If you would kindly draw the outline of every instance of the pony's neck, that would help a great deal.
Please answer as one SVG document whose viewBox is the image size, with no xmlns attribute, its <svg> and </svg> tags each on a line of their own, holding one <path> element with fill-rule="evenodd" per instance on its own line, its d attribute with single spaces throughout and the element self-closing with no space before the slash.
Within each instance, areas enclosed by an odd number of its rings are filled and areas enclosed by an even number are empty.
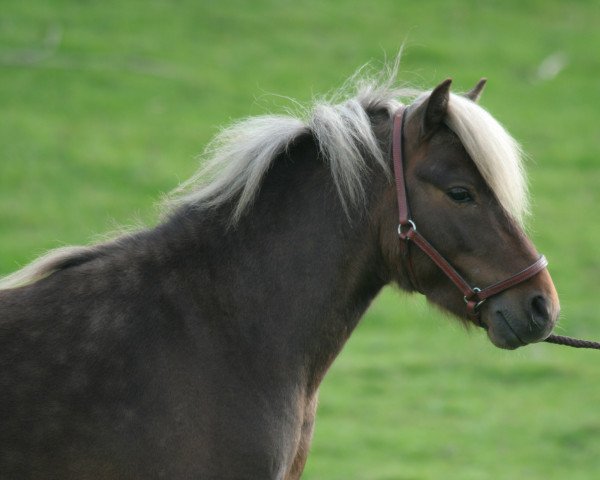
<svg viewBox="0 0 600 480">
<path fill-rule="evenodd" d="M 318 157 L 313 142 L 307 141 L 293 149 L 291 156 L 278 159 L 266 177 L 260 193 L 251 209 L 235 227 L 227 227 L 218 213 L 188 210 L 186 224 L 195 226 L 187 234 L 198 253 L 190 259 L 189 266 L 196 264 L 189 273 L 203 286 L 210 277 L 212 294 L 202 290 L 195 294 L 205 298 L 199 304 L 217 301 L 221 306 L 222 318 L 209 321 L 221 323 L 232 340 L 253 351 L 254 361 L 265 368 L 281 370 L 281 375 L 290 378 L 304 378 L 308 391 L 314 391 L 371 301 L 387 281 L 372 215 L 365 210 L 349 219 L 343 210 L 328 169 Z"/>
</svg>

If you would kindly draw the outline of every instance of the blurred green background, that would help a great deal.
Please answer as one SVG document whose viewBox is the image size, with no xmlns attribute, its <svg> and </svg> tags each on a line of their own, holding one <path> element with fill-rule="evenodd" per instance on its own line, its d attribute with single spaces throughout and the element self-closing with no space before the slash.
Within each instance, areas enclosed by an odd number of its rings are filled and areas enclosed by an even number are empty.
<svg viewBox="0 0 600 480">
<path fill-rule="evenodd" d="M 293 1 L 131 1 L 3 0 L 0 15 L 0 274 L 7 274 L 51 247 L 92 242 L 95 235 L 126 225 L 157 221 L 156 201 L 197 169 L 197 154 L 222 125 L 243 116 L 281 110 L 288 103 L 275 93 L 305 101 L 339 87 L 362 63 L 392 58 L 404 43 L 401 80 L 428 88 L 451 75 L 456 90 L 468 90 L 482 75 L 490 78 L 482 102 L 523 145 L 527 153 L 533 199 L 532 237 L 549 259 L 563 308 L 560 332 L 599 339 L 600 243 L 600 6 L 597 0 L 570 2 L 549 1 Z M 422 299 L 387 290 L 377 299 L 323 383 L 314 440 L 304 479 L 600 479 L 600 354 L 538 344 L 511 353 L 495 349 L 480 332 L 469 332 L 425 305 Z"/>
</svg>

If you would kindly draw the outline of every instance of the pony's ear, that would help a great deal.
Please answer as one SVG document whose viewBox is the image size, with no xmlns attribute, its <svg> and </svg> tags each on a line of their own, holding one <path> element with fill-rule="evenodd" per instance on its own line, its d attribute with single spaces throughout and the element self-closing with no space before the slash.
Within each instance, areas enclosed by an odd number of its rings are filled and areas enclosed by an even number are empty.
<svg viewBox="0 0 600 480">
<path fill-rule="evenodd" d="M 424 136 L 426 136 L 437 130 L 442 123 L 447 113 L 448 104 L 452 79 L 449 78 L 440 83 L 432 92 L 425 102 L 423 106 L 425 110 L 422 123 L 422 132 Z"/>
<path fill-rule="evenodd" d="M 479 99 L 486 84 L 487 80 L 486 78 L 481 78 L 474 88 L 468 92 L 464 94 L 465 97 L 473 101 L 473 102 L 477 102 Z"/>
</svg>

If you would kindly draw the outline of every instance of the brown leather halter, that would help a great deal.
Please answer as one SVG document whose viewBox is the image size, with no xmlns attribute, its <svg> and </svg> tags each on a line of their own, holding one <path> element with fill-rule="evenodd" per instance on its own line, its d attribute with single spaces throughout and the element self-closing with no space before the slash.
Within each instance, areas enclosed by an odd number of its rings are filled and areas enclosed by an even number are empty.
<svg viewBox="0 0 600 480">
<path fill-rule="evenodd" d="M 401 251 L 407 260 L 407 268 L 410 280 L 415 288 L 420 291 L 410 254 L 410 243 L 414 244 L 422 250 L 435 263 L 463 294 L 468 316 L 475 320 L 479 320 L 479 307 L 489 298 L 527 280 L 546 268 L 548 263 L 545 256 L 541 255 L 536 262 L 519 272 L 505 279 L 484 288 L 472 287 L 440 253 L 418 232 L 415 221 L 411 219 L 406 190 L 403 163 L 403 123 L 406 107 L 401 106 L 394 116 L 392 146 L 392 154 L 396 184 L 399 215 L 398 231 Z"/>
</svg>

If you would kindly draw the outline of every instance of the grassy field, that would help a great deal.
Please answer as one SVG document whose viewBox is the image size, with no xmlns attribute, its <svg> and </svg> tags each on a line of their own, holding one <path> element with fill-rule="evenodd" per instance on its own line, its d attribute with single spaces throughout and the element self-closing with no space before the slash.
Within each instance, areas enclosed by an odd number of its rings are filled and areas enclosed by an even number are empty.
<svg viewBox="0 0 600 480">
<path fill-rule="evenodd" d="M 8 273 L 47 249 L 66 244 L 91 242 L 96 235 L 123 225 L 156 222 L 155 201 L 197 169 L 197 155 L 221 125 L 241 116 L 281 110 L 286 101 L 270 94 L 282 94 L 303 101 L 337 87 L 363 63 L 394 56 L 404 42 L 403 80 L 427 87 L 451 75 L 458 90 L 467 90 L 483 75 L 491 80 L 481 102 L 521 141 L 527 152 L 533 198 L 532 237 L 549 259 L 563 308 L 561 332 L 599 339 L 600 243 L 600 55 L 600 12 L 597 1 L 434 1 L 428 2 L 368 1 L 131 1 L 3 0 L 0 22 L 0 274 Z M 498 351 L 478 332 L 466 333 L 460 326 L 427 307 L 421 299 L 388 290 L 375 302 L 324 382 L 314 442 L 304 479 L 505 479 L 584 480 L 600 478 L 600 356 L 597 352 L 572 350 L 550 345 L 535 345 L 513 352 Z"/>
</svg>

